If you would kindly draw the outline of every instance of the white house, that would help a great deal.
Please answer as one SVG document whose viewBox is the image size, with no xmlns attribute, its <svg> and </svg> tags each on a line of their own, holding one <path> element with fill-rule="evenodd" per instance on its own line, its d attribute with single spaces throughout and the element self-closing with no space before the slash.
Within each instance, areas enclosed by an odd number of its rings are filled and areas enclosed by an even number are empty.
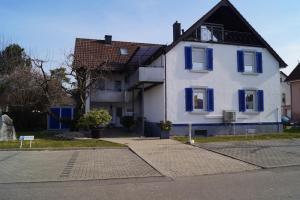
<svg viewBox="0 0 300 200">
<path fill-rule="evenodd" d="M 286 82 L 287 77 L 288 77 L 285 73 L 281 72 L 280 74 L 281 90 L 281 96 L 282 94 L 281 101 L 281 109 L 282 115 L 287 116 L 291 118 L 291 86 L 289 82 Z"/>
<path fill-rule="evenodd" d="M 173 43 L 167 46 L 152 44 L 131 43 L 112 41 L 110 36 L 106 36 L 106 40 L 97 40 L 77 39 L 75 47 L 75 59 L 83 63 L 91 63 L 101 68 L 104 59 L 107 67 L 113 64 L 111 76 L 118 77 L 123 89 L 117 91 L 113 90 L 114 94 L 121 93 L 119 98 L 113 98 L 111 93 L 107 92 L 104 87 L 93 92 L 87 103 L 87 110 L 96 107 L 106 107 L 113 115 L 113 122 L 117 126 L 121 115 L 132 115 L 140 120 L 142 133 L 153 135 L 159 131 L 158 124 L 161 120 L 170 120 L 173 124 L 171 134 L 176 135 L 184 135 L 188 133 L 188 127 L 191 123 L 194 135 L 201 134 L 211 135 L 220 134 L 227 134 L 260 133 L 281 131 L 281 105 L 280 68 L 286 67 L 285 63 L 271 47 L 242 16 L 228 0 L 222 0 L 213 8 L 186 31 L 181 30 L 181 23 L 175 22 L 173 26 Z M 112 77 L 105 81 L 116 80 Z"/>
</svg>

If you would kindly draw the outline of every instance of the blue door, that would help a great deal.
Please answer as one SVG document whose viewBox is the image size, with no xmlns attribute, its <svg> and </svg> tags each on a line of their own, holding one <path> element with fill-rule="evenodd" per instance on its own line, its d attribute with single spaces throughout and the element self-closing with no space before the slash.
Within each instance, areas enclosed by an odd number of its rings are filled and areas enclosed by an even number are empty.
<svg viewBox="0 0 300 200">
<path fill-rule="evenodd" d="M 50 115 L 49 118 L 49 129 L 53 129 L 57 130 L 60 129 L 60 124 L 59 120 L 60 116 L 60 108 L 51 108 L 51 111 L 52 115 L 55 115 L 55 119 L 54 117 Z"/>
<path fill-rule="evenodd" d="M 72 118 L 72 108 L 61 108 L 61 118 L 65 120 L 70 121 Z M 69 129 L 70 127 L 71 126 L 67 123 L 61 123 L 61 129 Z"/>
</svg>

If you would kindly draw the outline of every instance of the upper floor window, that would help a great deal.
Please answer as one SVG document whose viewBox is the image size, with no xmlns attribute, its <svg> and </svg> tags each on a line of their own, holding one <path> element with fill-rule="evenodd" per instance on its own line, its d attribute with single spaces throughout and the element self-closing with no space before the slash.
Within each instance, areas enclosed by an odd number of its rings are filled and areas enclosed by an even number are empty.
<svg viewBox="0 0 300 200">
<path fill-rule="evenodd" d="M 121 91 L 122 89 L 122 82 L 120 81 L 115 81 L 114 88 L 115 91 Z"/>
<path fill-rule="evenodd" d="M 238 50 L 237 53 L 237 58 L 238 72 L 247 73 L 263 73 L 263 65 L 262 54 L 261 52 L 249 51 Z"/>
<path fill-rule="evenodd" d="M 205 49 L 203 48 L 193 47 L 192 50 L 192 59 L 193 69 L 196 70 L 205 70 Z"/>
<path fill-rule="evenodd" d="M 197 71 L 212 71 L 213 69 L 213 50 L 212 48 L 194 47 L 187 46 L 184 50 L 185 56 L 185 69 Z"/>
<path fill-rule="evenodd" d="M 245 64 L 244 62 L 245 70 L 243 71 L 247 72 L 256 73 L 255 60 L 255 52 L 245 52 L 244 55 L 244 60 Z"/>
<path fill-rule="evenodd" d="M 120 48 L 120 55 L 128 55 L 128 49 L 126 48 Z"/>
<path fill-rule="evenodd" d="M 95 84 L 93 86 L 94 89 L 103 90 L 105 90 L 105 79 L 98 79 L 100 80 L 96 80 Z"/>
</svg>

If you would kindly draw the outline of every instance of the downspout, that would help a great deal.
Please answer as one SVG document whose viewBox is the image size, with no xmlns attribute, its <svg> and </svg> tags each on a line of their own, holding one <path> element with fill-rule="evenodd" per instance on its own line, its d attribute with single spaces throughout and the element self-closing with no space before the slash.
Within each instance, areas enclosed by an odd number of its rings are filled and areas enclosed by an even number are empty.
<svg viewBox="0 0 300 200">
<path fill-rule="evenodd" d="M 165 94 L 164 95 L 165 98 L 164 99 L 165 103 L 164 101 L 165 107 L 164 105 L 165 109 L 165 117 L 164 117 L 165 119 L 163 120 L 167 121 L 168 118 L 167 113 L 167 71 L 166 69 L 167 65 L 166 52 L 164 49 L 164 58 L 165 62 L 164 65 L 165 65 L 164 69 L 165 73 L 165 77 L 164 80 L 165 78 L 164 84 L 165 88 L 164 89 Z"/>
</svg>

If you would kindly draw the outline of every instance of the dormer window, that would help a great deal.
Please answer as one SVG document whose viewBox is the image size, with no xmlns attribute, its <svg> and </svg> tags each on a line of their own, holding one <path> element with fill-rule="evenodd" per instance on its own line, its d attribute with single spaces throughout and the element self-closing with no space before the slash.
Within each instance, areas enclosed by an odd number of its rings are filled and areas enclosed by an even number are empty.
<svg viewBox="0 0 300 200">
<path fill-rule="evenodd" d="M 120 55 L 128 55 L 128 49 L 126 48 L 120 48 Z"/>
</svg>

